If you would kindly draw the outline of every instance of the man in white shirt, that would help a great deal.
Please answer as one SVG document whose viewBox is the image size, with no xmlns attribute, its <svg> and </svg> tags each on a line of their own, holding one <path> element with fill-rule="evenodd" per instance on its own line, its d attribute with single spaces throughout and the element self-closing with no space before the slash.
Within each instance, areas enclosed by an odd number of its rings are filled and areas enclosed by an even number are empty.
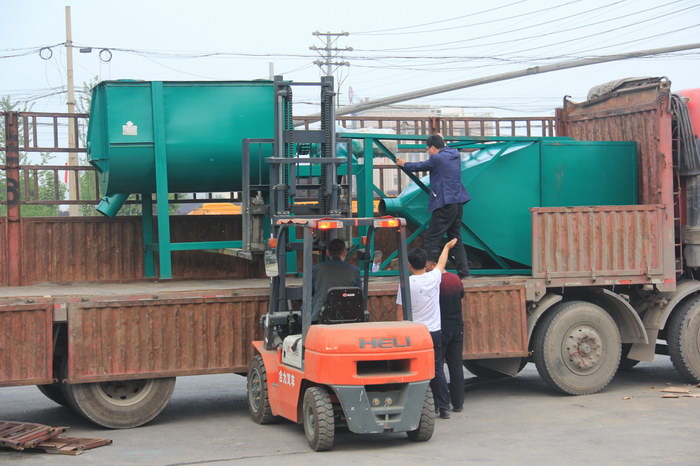
<svg viewBox="0 0 700 466">
<path fill-rule="evenodd" d="M 442 338 L 439 293 L 442 274 L 445 270 L 449 251 L 455 246 L 457 239 L 452 239 L 443 248 L 437 263 L 432 271 L 426 273 L 427 252 L 421 248 L 412 249 L 408 254 L 409 270 L 412 274 L 410 278 L 411 303 L 412 307 L 413 321 L 425 324 L 431 335 L 434 347 L 435 367 L 435 376 L 430 383 L 437 409 L 441 418 L 449 420 L 449 398 L 446 378 L 444 372 L 443 353 L 441 345 Z M 397 295 L 397 303 L 400 312 L 402 305 L 400 289 Z"/>
</svg>

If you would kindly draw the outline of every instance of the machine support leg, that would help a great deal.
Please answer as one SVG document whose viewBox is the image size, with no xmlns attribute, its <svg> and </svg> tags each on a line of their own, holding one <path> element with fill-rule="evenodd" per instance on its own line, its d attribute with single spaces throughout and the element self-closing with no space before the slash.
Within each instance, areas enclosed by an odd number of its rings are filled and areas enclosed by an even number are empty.
<svg viewBox="0 0 700 466">
<path fill-rule="evenodd" d="M 170 230 L 169 219 L 167 165 L 163 95 L 163 82 L 151 82 L 152 92 L 153 118 L 155 159 L 157 215 L 158 229 L 158 244 L 160 275 L 161 279 L 172 279 Z"/>
<path fill-rule="evenodd" d="M 147 278 L 156 278 L 155 261 L 155 254 L 152 246 L 154 241 L 153 226 L 153 217 L 152 198 L 150 193 L 144 193 L 141 195 L 142 215 L 142 234 L 144 250 L 144 276 Z"/>
</svg>

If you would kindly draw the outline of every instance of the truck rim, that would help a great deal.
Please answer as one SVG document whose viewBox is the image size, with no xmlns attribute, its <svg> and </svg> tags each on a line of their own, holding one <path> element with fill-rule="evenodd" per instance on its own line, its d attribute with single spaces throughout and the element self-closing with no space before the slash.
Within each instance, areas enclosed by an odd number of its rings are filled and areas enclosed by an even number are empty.
<svg viewBox="0 0 700 466">
<path fill-rule="evenodd" d="M 563 361 L 572 372 L 581 375 L 587 375 L 597 370 L 604 355 L 604 339 L 599 330 L 599 329 L 587 323 L 572 326 L 566 334 L 566 336 L 562 341 L 562 347 Z"/>
<path fill-rule="evenodd" d="M 136 380 L 114 381 L 98 383 L 96 386 L 97 392 L 104 400 L 111 404 L 119 406 L 132 406 L 144 400 L 148 395 L 152 389 L 154 384 L 154 379 L 138 379 Z"/>
</svg>

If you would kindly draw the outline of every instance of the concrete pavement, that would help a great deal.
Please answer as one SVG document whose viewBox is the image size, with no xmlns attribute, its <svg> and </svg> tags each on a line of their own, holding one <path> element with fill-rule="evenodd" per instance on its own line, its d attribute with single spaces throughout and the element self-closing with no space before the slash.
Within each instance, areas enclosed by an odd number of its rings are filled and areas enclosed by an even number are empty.
<svg viewBox="0 0 700 466">
<path fill-rule="evenodd" d="M 309 450 L 302 427 L 288 422 L 263 426 L 252 423 L 247 412 L 245 378 L 233 375 L 179 377 L 172 401 L 159 417 L 148 425 L 136 429 L 113 431 L 101 429 L 44 397 L 35 387 L 0 388 L 0 419 L 71 427 L 70 435 L 113 439 L 113 445 L 86 452 L 76 457 L 0 449 L 0 463 L 21 465 L 70 464 L 127 464 L 150 465 L 180 464 L 305 465 L 314 462 L 345 464 L 485 464 L 552 465 L 584 463 L 593 464 L 700 464 L 700 398 L 661 399 L 660 389 L 670 385 L 679 386 L 685 383 L 675 371 L 667 357 L 659 356 L 654 364 L 642 364 L 616 377 L 608 388 L 596 395 L 573 397 L 553 394 L 539 377 L 533 364 L 529 364 L 517 378 L 467 384 L 464 413 L 453 413 L 450 420 L 438 420 L 432 441 L 416 444 L 407 441 L 405 434 L 357 435 L 346 432 L 337 432 L 335 448 L 330 452 L 316 453 Z"/>
</svg>

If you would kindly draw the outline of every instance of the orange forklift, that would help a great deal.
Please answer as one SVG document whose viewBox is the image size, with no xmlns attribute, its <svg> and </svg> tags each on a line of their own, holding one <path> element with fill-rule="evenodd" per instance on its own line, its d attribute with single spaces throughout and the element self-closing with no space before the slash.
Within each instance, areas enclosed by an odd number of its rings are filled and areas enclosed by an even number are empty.
<svg viewBox="0 0 700 466">
<path fill-rule="evenodd" d="M 317 452 L 332 449 L 336 427 L 345 426 L 353 433 L 405 432 L 411 441 L 428 441 L 433 434 L 435 415 L 433 396 L 428 383 L 434 377 L 434 357 L 431 337 L 425 325 L 411 322 L 411 314 L 404 218 L 322 218 L 276 217 L 274 226 L 276 243 L 266 258 L 266 268 L 271 279 L 270 310 L 262 319 L 265 340 L 252 342 L 256 353 L 250 362 L 247 381 L 249 410 L 253 420 L 262 425 L 283 418 L 302 424 L 310 447 Z M 323 238 L 335 236 L 342 228 L 368 227 L 364 243 L 370 245 L 376 228 L 387 229 L 396 232 L 404 322 L 369 322 L 368 304 L 370 259 L 362 260 L 363 278 L 361 288 L 331 288 L 314 321 L 312 315 L 312 275 L 313 249 L 322 250 Z M 287 253 L 292 247 L 290 237 L 303 239 L 303 283 L 299 286 L 288 286 L 285 274 Z"/>
</svg>

